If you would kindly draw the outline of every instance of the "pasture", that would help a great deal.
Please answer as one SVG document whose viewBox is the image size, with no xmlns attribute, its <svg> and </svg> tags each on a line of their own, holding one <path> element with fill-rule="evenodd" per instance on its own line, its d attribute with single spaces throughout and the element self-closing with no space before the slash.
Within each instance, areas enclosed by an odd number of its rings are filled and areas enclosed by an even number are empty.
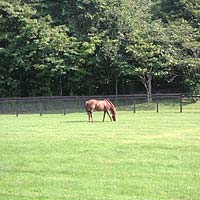
<svg viewBox="0 0 200 200">
<path fill-rule="evenodd" d="M 29 200 L 33 199 L 42 200 L 128 200 L 196 200 L 200 199 L 200 112 L 186 112 L 181 113 L 172 111 L 156 113 L 151 111 L 142 111 L 135 114 L 130 111 L 119 111 L 118 116 L 118 121 L 112 124 L 107 117 L 104 123 L 101 122 L 102 118 L 102 113 L 94 113 L 94 123 L 87 123 L 88 119 L 86 113 L 77 113 L 64 115 L 60 114 L 48 114 L 41 117 L 38 114 L 14 116 L 16 115 L 0 115 L 0 200 Z"/>
</svg>

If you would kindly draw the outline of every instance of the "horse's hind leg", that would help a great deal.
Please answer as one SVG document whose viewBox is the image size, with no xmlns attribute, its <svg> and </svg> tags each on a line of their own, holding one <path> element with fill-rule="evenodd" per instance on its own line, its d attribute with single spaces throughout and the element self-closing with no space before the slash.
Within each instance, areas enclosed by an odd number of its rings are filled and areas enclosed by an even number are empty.
<svg viewBox="0 0 200 200">
<path fill-rule="evenodd" d="M 88 111 L 88 120 L 89 122 L 93 122 L 93 118 L 92 113 L 91 111 Z"/>
<path fill-rule="evenodd" d="M 93 122 L 93 120 L 92 111 L 90 114 L 91 122 Z"/>
<path fill-rule="evenodd" d="M 91 112 L 89 111 L 87 112 L 88 116 L 88 122 L 90 122 L 91 116 Z"/>
</svg>

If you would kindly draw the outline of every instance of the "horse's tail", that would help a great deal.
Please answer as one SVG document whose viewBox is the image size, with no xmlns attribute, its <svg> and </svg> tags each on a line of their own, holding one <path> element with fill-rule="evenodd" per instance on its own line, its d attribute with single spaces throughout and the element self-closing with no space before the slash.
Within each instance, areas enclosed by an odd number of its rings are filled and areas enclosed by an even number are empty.
<svg viewBox="0 0 200 200">
<path fill-rule="evenodd" d="M 91 114 L 92 113 L 89 105 L 89 101 L 86 101 L 85 104 L 85 109 L 88 114 Z"/>
<path fill-rule="evenodd" d="M 86 101 L 85 104 L 85 109 L 88 113 L 89 112 L 88 109 L 88 101 Z"/>
</svg>

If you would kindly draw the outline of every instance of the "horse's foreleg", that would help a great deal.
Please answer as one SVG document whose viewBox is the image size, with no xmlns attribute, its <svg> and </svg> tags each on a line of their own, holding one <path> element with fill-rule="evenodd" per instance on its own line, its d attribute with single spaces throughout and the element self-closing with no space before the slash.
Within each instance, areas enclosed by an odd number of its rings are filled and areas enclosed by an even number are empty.
<svg viewBox="0 0 200 200">
<path fill-rule="evenodd" d="M 112 123 L 112 119 L 109 112 L 107 110 L 106 112 L 108 115 Z"/>
<path fill-rule="evenodd" d="M 103 120 L 104 123 L 106 112 L 107 111 L 104 111 Z"/>
</svg>

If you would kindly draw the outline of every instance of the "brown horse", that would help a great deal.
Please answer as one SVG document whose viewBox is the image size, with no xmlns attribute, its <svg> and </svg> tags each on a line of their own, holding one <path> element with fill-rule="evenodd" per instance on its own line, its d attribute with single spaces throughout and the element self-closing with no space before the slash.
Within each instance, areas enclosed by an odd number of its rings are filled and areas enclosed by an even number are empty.
<svg viewBox="0 0 200 200">
<path fill-rule="evenodd" d="M 116 121 L 117 119 L 117 112 L 115 107 L 111 101 L 107 99 L 103 100 L 99 100 L 91 99 L 87 101 L 86 100 L 85 107 L 86 111 L 87 111 L 89 123 L 91 120 L 93 123 L 93 119 L 92 114 L 94 110 L 99 111 L 104 111 L 103 120 L 104 123 L 105 115 L 107 113 L 111 121 Z M 112 114 L 112 118 L 111 119 L 110 113 Z"/>
</svg>

